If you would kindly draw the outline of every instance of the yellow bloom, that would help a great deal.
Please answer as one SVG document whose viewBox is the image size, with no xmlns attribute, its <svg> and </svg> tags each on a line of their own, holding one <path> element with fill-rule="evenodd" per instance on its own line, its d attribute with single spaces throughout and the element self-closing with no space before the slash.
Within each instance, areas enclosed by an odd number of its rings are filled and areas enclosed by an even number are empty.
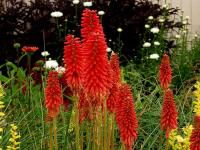
<svg viewBox="0 0 200 150">
<path fill-rule="evenodd" d="M 192 102 L 194 103 L 194 113 L 195 111 L 196 115 L 200 115 L 200 83 L 198 80 L 197 83 L 193 86 L 197 89 L 194 91 L 195 98 L 196 96 L 196 101 Z"/>
<path fill-rule="evenodd" d="M 0 117 L 2 117 L 6 115 L 2 112 L 0 112 Z"/>
<path fill-rule="evenodd" d="M 1 99 L 4 95 L 4 91 L 1 83 L 0 84 L 0 97 Z"/>
<path fill-rule="evenodd" d="M 17 141 L 20 137 L 20 135 L 18 134 L 16 130 L 17 130 L 17 126 L 14 124 L 9 125 L 11 126 L 10 132 L 11 136 L 9 140 L 10 141 L 10 145 L 8 147 L 7 145 L 7 150 L 11 150 L 9 149 L 15 150 L 19 149 L 18 145 L 21 143 Z"/>
</svg>

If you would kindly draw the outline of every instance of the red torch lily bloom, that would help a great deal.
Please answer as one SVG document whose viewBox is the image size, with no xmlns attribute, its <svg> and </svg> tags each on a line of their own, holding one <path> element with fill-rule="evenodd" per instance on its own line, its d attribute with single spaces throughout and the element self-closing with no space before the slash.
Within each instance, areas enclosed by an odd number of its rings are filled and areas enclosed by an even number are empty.
<svg viewBox="0 0 200 150">
<path fill-rule="evenodd" d="M 85 9 L 84 9 L 81 20 L 81 28 L 82 26 L 81 33 L 82 38 L 83 36 L 83 41 L 85 41 L 92 33 L 97 31 L 98 32 L 103 32 L 103 29 L 101 25 L 100 24 L 99 17 L 96 12 L 95 10 Z"/>
<path fill-rule="evenodd" d="M 80 42 L 79 38 L 74 38 L 74 36 L 72 35 L 68 35 L 66 38 L 66 40 L 64 48 L 64 61 L 66 70 L 64 74 L 65 78 L 66 78 L 67 84 L 72 90 L 73 91 L 75 90 L 76 92 L 79 88 L 80 89 L 82 83 L 83 65 L 83 56 Z"/>
<path fill-rule="evenodd" d="M 59 83 L 58 73 L 55 71 L 50 71 L 48 77 L 47 81 L 47 85 L 45 89 L 45 104 L 48 111 L 48 117 L 49 115 L 52 119 L 53 118 L 57 116 L 59 112 L 59 108 L 62 103 L 62 96 L 61 87 Z"/>
<path fill-rule="evenodd" d="M 120 88 L 120 99 L 117 101 L 116 106 L 116 120 L 120 133 L 121 142 L 125 145 L 127 150 L 131 150 L 134 142 L 137 138 L 138 130 L 137 132 L 138 127 L 138 123 L 134 107 L 133 99 L 130 87 L 126 84 L 122 84 Z"/>
<path fill-rule="evenodd" d="M 24 46 L 22 49 L 23 52 L 28 52 L 26 53 L 33 52 L 34 52 L 38 50 L 40 48 L 36 47 Z"/>
<path fill-rule="evenodd" d="M 112 70 L 112 75 L 113 79 L 112 77 L 113 82 L 112 85 L 113 83 L 111 90 L 110 88 L 110 93 L 108 97 L 107 102 L 106 100 L 108 110 L 112 113 L 115 112 L 115 108 L 116 102 L 119 98 L 119 93 L 120 77 L 120 71 L 119 58 L 117 54 L 116 53 L 112 53 L 111 55 L 110 62 L 110 66 Z"/>
<path fill-rule="evenodd" d="M 161 116 L 161 122 L 160 120 L 161 128 L 162 130 L 166 130 L 166 138 L 170 137 L 169 136 L 169 132 L 170 133 L 172 129 L 176 129 L 177 127 L 177 121 L 178 113 L 177 113 L 175 104 L 174 99 L 173 92 L 169 89 L 167 89 L 165 93 L 164 98 L 162 109 Z"/>
<path fill-rule="evenodd" d="M 160 77 L 159 75 L 160 79 L 160 86 L 164 89 L 166 90 L 169 86 L 169 85 L 171 82 L 172 77 L 172 73 L 170 65 L 170 60 L 168 55 L 166 54 L 164 54 L 161 62 L 160 69 Z"/>
<path fill-rule="evenodd" d="M 195 116 L 194 119 L 194 124 L 191 136 L 190 137 L 190 150 L 200 150 L 200 116 Z"/>
<path fill-rule="evenodd" d="M 111 75 L 110 67 L 109 65 L 106 51 L 107 47 L 106 42 L 102 28 L 102 26 L 99 22 L 96 12 L 88 9 L 84 9 L 81 25 L 82 26 L 81 33 L 83 40 L 82 49 L 84 53 L 84 63 L 83 86 L 85 91 L 89 97 L 92 96 L 92 105 L 100 105 L 103 104 L 97 100 L 101 100 L 97 97 L 102 97 L 108 94 L 109 93 L 109 89 L 111 86 L 111 79 L 110 81 Z"/>
</svg>

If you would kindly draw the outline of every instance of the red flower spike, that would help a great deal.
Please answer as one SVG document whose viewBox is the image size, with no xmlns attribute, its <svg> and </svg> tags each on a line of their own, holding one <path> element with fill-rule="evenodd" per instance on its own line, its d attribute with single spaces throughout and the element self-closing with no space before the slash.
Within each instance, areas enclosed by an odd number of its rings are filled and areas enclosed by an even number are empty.
<svg viewBox="0 0 200 150">
<path fill-rule="evenodd" d="M 64 46 L 64 61 L 66 69 L 66 72 L 64 73 L 67 84 L 72 90 L 77 92 L 78 88 L 79 90 L 82 83 L 82 73 L 83 65 L 82 53 L 81 46 L 79 38 L 74 38 L 73 35 L 68 35 L 66 38 L 66 43 L 65 41 L 66 46 Z"/>
<path fill-rule="evenodd" d="M 125 84 L 122 84 L 120 88 L 120 99 L 117 100 L 116 105 L 116 120 L 120 133 L 121 142 L 125 145 L 127 150 L 132 149 L 132 146 L 134 142 L 137 138 L 138 130 L 137 132 L 138 126 L 138 124 L 134 107 L 134 104 L 132 94 L 129 85 Z"/>
<path fill-rule="evenodd" d="M 34 52 L 38 50 L 40 48 L 36 47 L 24 46 L 22 49 L 23 52 L 28 52 L 26 53 L 33 52 Z"/>
<path fill-rule="evenodd" d="M 114 113 L 116 108 L 116 102 L 119 98 L 120 100 L 119 93 L 119 89 L 116 85 L 115 83 L 110 91 L 110 93 L 106 102 L 107 103 L 107 107 L 110 112 L 110 113 Z"/>
<path fill-rule="evenodd" d="M 117 54 L 113 52 L 111 55 L 110 62 L 111 70 L 112 68 L 114 75 L 113 73 L 114 81 L 112 82 L 116 83 L 120 83 L 120 67 L 118 54 Z"/>
<path fill-rule="evenodd" d="M 81 20 L 81 25 L 82 29 L 81 30 L 81 36 L 83 37 L 83 41 L 84 41 L 94 32 L 103 32 L 102 26 L 100 24 L 99 20 L 99 16 L 97 15 L 95 10 L 85 9 L 84 9 Z"/>
<path fill-rule="evenodd" d="M 88 36 L 88 40 L 84 42 L 83 47 L 82 46 L 84 53 L 85 60 L 84 71 L 84 83 L 83 83 L 85 91 L 89 96 L 99 97 L 107 95 L 111 86 L 111 82 L 110 77 L 111 79 L 111 74 L 110 67 L 108 62 L 106 48 L 107 48 L 105 40 L 104 35 L 100 33 L 93 33 L 89 38 Z"/>
<path fill-rule="evenodd" d="M 166 54 L 164 54 L 161 62 L 160 69 L 160 77 L 159 75 L 160 79 L 160 86 L 164 89 L 166 90 L 171 82 L 172 77 L 172 73 L 170 65 L 170 60 L 168 55 Z"/>
<path fill-rule="evenodd" d="M 45 101 L 46 107 L 48 111 L 48 116 L 52 117 L 52 118 L 56 117 L 59 112 L 59 108 L 62 103 L 62 96 L 61 87 L 59 83 L 58 73 L 55 71 L 50 71 L 48 77 L 47 81 L 47 85 L 45 89 Z"/>
<path fill-rule="evenodd" d="M 84 92 L 83 90 L 80 94 L 78 105 L 79 115 L 79 123 L 81 123 L 86 119 L 91 120 L 93 119 L 92 115 L 93 115 L 91 111 L 92 110 L 90 101 L 88 100 L 85 93 Z"/>
<path fill-rule="evenodd" d="M 200 150 L 200 116 L 195 116 L 194 119 L 194 124 L 191 136 L 190 137 L 190 150 Z"/>
<path fill-rule="evenodd" d="M 167 89 L 164 96 L 164 99 L 162 107 L 161 118 L 160 125 L 161 123 L 161 128 L 162 130 L 166 130 L 166 138 L 170 137 L 169 136 L 169 132 L 170 133 L 172 129 L 176 129 L 177 127 L 177 121 L 178 113 L 177 113 L 175 104 L 174 99 L 173 92 L 169 89 Z"/>
</svg>

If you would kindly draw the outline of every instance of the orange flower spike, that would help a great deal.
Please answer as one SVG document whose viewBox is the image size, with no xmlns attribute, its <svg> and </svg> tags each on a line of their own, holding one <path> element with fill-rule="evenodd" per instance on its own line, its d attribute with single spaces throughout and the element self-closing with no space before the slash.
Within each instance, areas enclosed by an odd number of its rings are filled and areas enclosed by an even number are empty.
<svg viewBox="0 0 200 150">
<path fill-rule="evenodd" d="M 116 120 L 118 127 L 120 131 L 120 136 L 121 142 L 125 145 L 127 150 L 132 149 L 132 146 L 134 142 L 137 138 L 138 130 L 137 132 L 138 126 L 138 122 L 136 116 L 133 100 L 132 94 L 129 85 L 125 84 L 122 84 L 120 88 L 120 99 L 117 100 L 116 105 Z"/>
<path fill-rule="evenodd" d="M 200 150 L 200 116 L 195 116 L 194 119 L 194 124 L 191 136 L 190 137 L 190 150 Z"/>
<path fill-rule="evenodd" d="M 47 81 L 47 85 L 45 89 L 45 104 L 48 111 L 48 117 L 49 115 L 52 119 L 53 118 L 57 116 L 59 112 L 59 108 L 62 103 L 62 96 L 61 87 L 59 82 L 58 73 L 55 71 L 50 71 L 48 77 Z"/>
<path fill-rule="evenodd" d="M 166 130 L 166 138 L 170 137 L 169 136 L 169 132 L 170 133 L 172 129 L 176 129 L 177 127 L 177 120 L 178 114 L 176 110 L 175 102 L 174 101 L 174 97 L 172 91 L 169 89 L 167 89 L 164 96 L 164 99 L 162 107 L 161 118 L 160 125 L 161 123 L 161 128 L 162 130 Z"/>
<path fill-rule="evenodd" d="M 172 73 L 170 65 L 170 60 L 168 55 L 166 54 L 164 54 L 161 62 L 160 69 L 160 73 L 159 77 L 160 79 L 160 86 L 164 89 L 166 90 L 169 86 L 169 85 L 171 82 L 172 77 Z"/>
</svg>

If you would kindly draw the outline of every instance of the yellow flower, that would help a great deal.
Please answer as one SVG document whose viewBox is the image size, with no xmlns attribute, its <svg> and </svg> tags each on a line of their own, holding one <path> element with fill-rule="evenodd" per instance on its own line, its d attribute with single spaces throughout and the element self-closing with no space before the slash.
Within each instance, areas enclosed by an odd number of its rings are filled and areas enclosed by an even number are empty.
<svg viewBox="0 0 200 150">
<path fill-rule="evenodd" d="M 20 136 L 17 132 L 16 129 L 17 131 L 17 126 L 14 124 L 9 125 L 11 126 L 11 128 L 10 132 L 11 136 L 9 140 L 10 142 L 10 144 L 11 145 L 7 146 L 7 150 L 12 150 L 10 149 L 15 150 L 19 149 L 18 145 L 21 143 L 16 140 L 19 140 Z"/>
<path fill-rule="evenodd" d="M 0 117 L 2 117 L 6 115 L 2 112 L 0 112 Z"/>
<path fill-rule="evenodd" d="M 182 136 L 178 135 L 176 137 L 178 143 L 183 143 L 185 141 Z"/>
<path fill-rule="evenodd" d="M 0 97 L 1 99 L 4 95 L 4 91 L 1 83 L 0 84 Z"/>
<path fill-rule="evenodd" d="M 193 86 L 197 89 L 194 91 L 195 98 L 196 96 L 196 101 L 192 102 L 194 103 L 194 113 L 196 113 L 196 115 L 200 115 L 200 83 L 198 80 L 197 83 Z"/>
</svg>

